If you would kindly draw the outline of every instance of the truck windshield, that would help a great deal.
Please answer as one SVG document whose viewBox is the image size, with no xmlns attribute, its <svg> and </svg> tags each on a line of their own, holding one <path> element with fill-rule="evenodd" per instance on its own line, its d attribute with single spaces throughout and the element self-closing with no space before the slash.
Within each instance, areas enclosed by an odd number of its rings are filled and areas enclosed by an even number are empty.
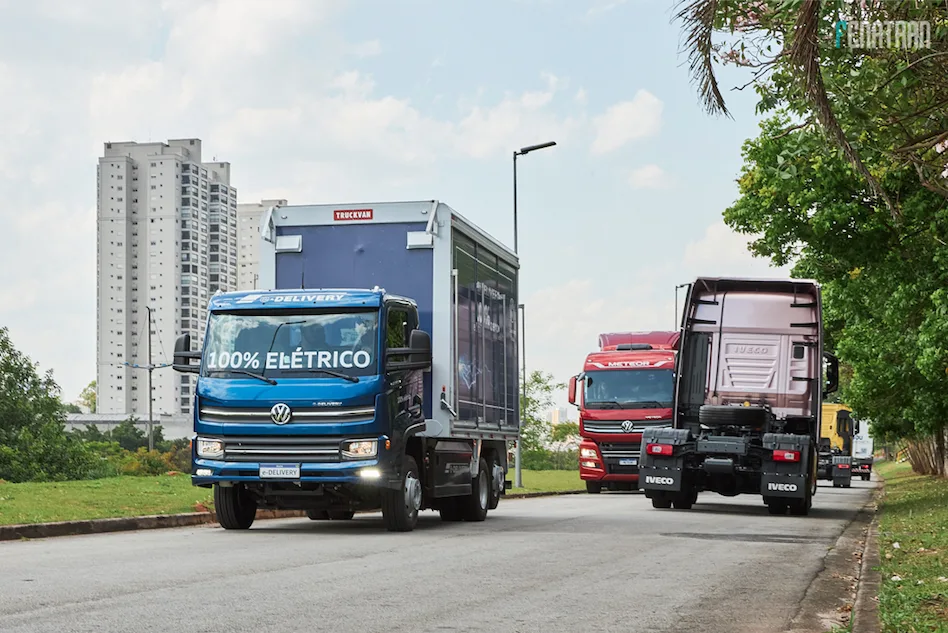
<svg viewBox="0 0 948 633">
<path fill-rule="evenodd" d="M 295 312 L 271 311 L 246 311 L 211 314 L 202 366 L 202 376 L 240 377 L 244 371 L 266 377 L 338 379 L 331 374 L 340 374 L 351 377 L 378 375 L 378 311 L 323 311 Z"/>
<path fill-rule="evenodd" d="M 639 369 L 635 370 L 607 370 L 587 371 L 584 395 L 584 407 L 588 409 L 631 408 L 671 408 L 673 399 L 673 372 L 669 369 L 652 370 Z"/>
</svg>

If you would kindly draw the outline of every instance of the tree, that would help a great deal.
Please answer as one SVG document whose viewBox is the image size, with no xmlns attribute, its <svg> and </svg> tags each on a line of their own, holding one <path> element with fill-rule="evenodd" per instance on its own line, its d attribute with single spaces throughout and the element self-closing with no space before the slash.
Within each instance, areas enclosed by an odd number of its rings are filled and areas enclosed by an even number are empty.
<svg viewBox="0 0 948 633">
<path fill-rule="evenodd" d="M 948 160 L 943 154 L 948 148 L 948 50 L 948 11 L 941 0 L 901 0 L 867 3 L 811 0 L 785 0 L 777 3 L 758 0 L 689 0 L 680 3 L 677 18 L 683 21 L 692 75 L 698 83 L 701 101 L 710 113 L 729 114 L 715 74 L 715 62 L 735 64 L 754 69 L 754 76 L 743 89 L 752 84 L 761 96 L 761 109 L 767 111 L 779 104 L 787 105 L 795 116 L 794 126 L 821 126 L 829 143 L 842 154 L 881 211 L 898 221 L 904 214 L 900 198 L 866 162 L 870 152 L 885 152 L 891 160 L 908 166 L 921 186 L 944 198 L 948 197 Z M 899 41 L 898 31 L 886 31 L 881 38 L 872 37 L 872 47 L 861 42 L 860 21 L 928 23 L 931 27 L 930 40 L 924 46 L 888 46 Z M 730 43 L 714 42 L 714 35 L 731 37 Z"/>
<path fill-rule="evenodd" d="M 529 374 L 526 384 L 526 394 L 521 393 L 520 399 L 521 423 L 521 443 L 523 451 L 542 450 L 551 437 L 552 431 L 552 426 L 543 413 L 553 405 L 553 395 L 556 390 L 565 389 L 565 384 L 554 382 L 553 374 L 547 374 L 541 371 L 535 370 Z"/>
<path fill-rule="evenodd" d="M 63 407 L 66 413 L 78 414 L 82 414 L 82 409 L 77 405 L 73 403 L 64 403 Z"/>
<path fill-rule="evenodd" d="M 97 384 L 95 380 L 93 380 L 82 391 L 79 396 L 79 403 L 88 408 L 90 413 L 97 413 Z"/>
<path fill-rule="evenodd" d="M 575 437 L 579 435 L 579 425 L 575 422 L 563 422 L 552 427 L 552 441 L 564 441 L 570 437 Z"/>
<path fill-rule="evenodd" d="M 64 408 L 59 398 L 59 388 L 49 371 L 40 376 L 34 363 L 14 347 L 5 328 L 0 328 L 0 478 L 11 482 L 78 479 L 96 476 L 101 468 L 94 455 L 84 447 L 80 441 L 66 433 Z"/>
</svg>

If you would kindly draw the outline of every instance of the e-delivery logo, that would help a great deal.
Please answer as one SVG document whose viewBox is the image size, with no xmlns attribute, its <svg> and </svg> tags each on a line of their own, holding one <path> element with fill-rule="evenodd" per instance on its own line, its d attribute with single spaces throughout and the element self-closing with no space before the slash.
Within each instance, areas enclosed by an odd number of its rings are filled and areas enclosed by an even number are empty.
<svg viewBox="0 0 948 633">
<path fill-rule="evenodd" d="M 835 24 L 835 48 L 842 48 L 844 32 L 846 36 L 846 43 L 850 49 L 862 48 L 867 49 L 894 48 L 919 50 L 931 48 L 931 25 L 929 21 L 890 21 L 874 20 L 851 21 L 840 19 Z"/>
</svg>

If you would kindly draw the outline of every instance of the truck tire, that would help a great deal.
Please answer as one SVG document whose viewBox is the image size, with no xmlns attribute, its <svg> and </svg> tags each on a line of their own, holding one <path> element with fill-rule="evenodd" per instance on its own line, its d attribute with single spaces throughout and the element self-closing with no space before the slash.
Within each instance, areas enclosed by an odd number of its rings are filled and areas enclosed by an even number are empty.
<svg viewBox="0 0 948 633">
<path fill-rule="evenodd" d="M 495 461 L 493 457 L 489 462 L 489 478 L 491 482 L 488 509 L 492 510 L 498 507 L 502 492 L 503 482 L 498 483 L 501 489 L 495 489 L 494 483 L 494 473 L 495 467 L 500 467 Z"/>
<path fill-rule="evenodd" d="M 442 505 L 438 511 L 443 522 L 458 522 L 464 520 L 463 510 L 458 502 L 459 498 L 447 498 L 442 500 Z"/>
<path fill-rule="evenodd" d="M 652 507 L 656 509 L 667 509 L 671 508 L 672 504 L 672 498 L 664 493 L 658 493 L 656 496 L 651 498 Z"/>
<path fill-rule="evenodd" d="M 691 487 L 681 491 L 672 497 L 672 502 L 676 510 L 690 510 L 697 499 L 697 488 Z"/>
<path fill-rule="evenodd" d="M 807 485 L 804 499 L 792 499 L 788 505 L 790 514 L 794 516 L 807 516 L 812 506 L 812 492 L 811 487 Z"/>
<path fill-rule="evenodd" d="M 869 474 L 862 474 L 861 477 L 863 481 L 869 481 L 871 477 L 871 475 Z"/>
<path fill-rule="evenodd" d="M 316 510 L 310 509 L 306 511 L 307 517 L 311 520 L 329 520 L 330 517 L 328 512 L 324 510 Z"/>
<path fill-rule="evenodd" d="M 751 407 L 718 405 L 704 405 L 699 410 L 699 423 L 708 426 L 725 426 L 729 425 L 742 426 L 763 426 L 768 418 L 768 410 L 755 406 Z"/>
<path fill-rule="evenodd" d="M 328 512 L 328 518 L 331 520 L 353 520 L 355 512 L 350 510 L 349 511 L 341 510 L 332 510 Z"/>
<path fill-rule="evenodd" d="M 586 481 L 586 489 L 587 493 L 592 494 L 601 494 L 602 486 L 601 482 L 591 481 Z"/>
<path fill-rule="evenodd" d="M 788 504 L 785 500 L 779 499 L 770 499 L 766 501 L 769 514 L 774 515 L 785 515 L 787 512 Z"/>
<path fill-rule="evenodd" d="M 459 499 L 465 521 L 476 522 L 484 521 L 487 517 L 491 483 L 486 460 L 482 458 L 479 461 L 478 474 L 472 483 L 472 490 L 470 495 Z"/>
<path fill-rule="evenodd" d="M 422 498 L 422 490 L 417 464 L 412 456 L 404 455 L 402 463 L 402 475 L 398 489 L 382 489 L 381 494 L 381 506 L 384 525 L 388 531 L 407 532 L 413 530 L 417 524 Z"/>
<path fill-rule="evenodd" d="M 248 529 L 254 521 L 256 512 L 256 502 L 245 490 L 241 484 L 225 487 L 214 484 L 214 501 L 218 522 L 224 529 Z"/>
</svg>

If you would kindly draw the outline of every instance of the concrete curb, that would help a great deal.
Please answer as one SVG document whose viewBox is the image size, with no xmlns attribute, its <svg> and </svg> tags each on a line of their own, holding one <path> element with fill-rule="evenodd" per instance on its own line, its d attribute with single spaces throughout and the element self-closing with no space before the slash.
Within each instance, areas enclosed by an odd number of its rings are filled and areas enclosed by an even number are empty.
<svg viewBox="0 0 948 633">
<path fill-rule="evenodd" d="M 860 586 L 866 572 L 874 564 L 866 560 L 871 545 L 869 535 L 875 519 L 876 503 L 879 487 L 877 486 L 865 504 L 857 510 L 856 514 L 827 552 L 823 560 L 822 567 L 809 584 L 795 614 L 791 620 L 785 633 L 821 633 L 832 630 L 846 629 L 854 621 L 859 597 Z M 868 633 L 876 633 L 880 629 L 864 629 Z"/>
<path fill-rule="evenodd" d="M 881 585 L 881 573 L 879 569 L 881 565 L 880 551 L 878 537 L 878 517 L 875 513 L 867 531 L 856 596 L 851 619 L 852 633 L 881 633 L 881 622 L 878 609 L 878 598 Z M 878 508 L 878 498 L 884 493 L 884 479 L 878 477 L 882 485 L 875 493 Z"/>
<path fill-rule="evenodd" d="M 56 537 L 151 529 L 197 526 L 216 522 L 216 514 L 212 511 L 164 515 L 155 515 L 43 523 L 0 526 L 0 541 Z M 306 513 L 302 511 L 257 510 L 256 520 L 305 517 Z M 585 493 L 585 489 L 572 491 L 521 493 L 505 494 L 506 499 L 517 499 Z"/>
</svg>

